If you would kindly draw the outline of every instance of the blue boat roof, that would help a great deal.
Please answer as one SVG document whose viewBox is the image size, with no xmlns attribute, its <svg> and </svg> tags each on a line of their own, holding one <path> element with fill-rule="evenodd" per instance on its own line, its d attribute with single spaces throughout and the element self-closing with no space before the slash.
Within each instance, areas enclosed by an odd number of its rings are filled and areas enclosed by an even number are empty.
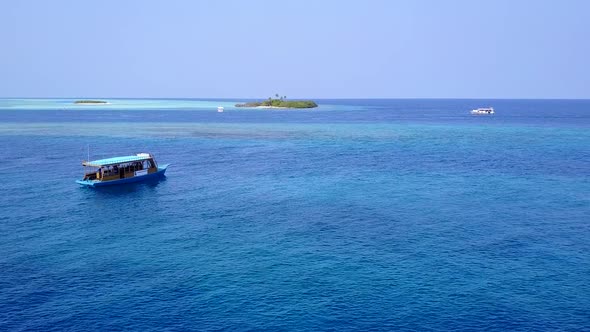
<svg viewBox="0 0 590 332">
<path fill-rule="evenodd" d="M 149 154 L 145 153 L 135 155 L 115 157 L 97 160 L 83 162 L 83 166 L 91 166 L 98 167 L 102 166 L 113 165 L 130 162 L 141 161 L 150 159 L 153 157 Z"/>
</svg>

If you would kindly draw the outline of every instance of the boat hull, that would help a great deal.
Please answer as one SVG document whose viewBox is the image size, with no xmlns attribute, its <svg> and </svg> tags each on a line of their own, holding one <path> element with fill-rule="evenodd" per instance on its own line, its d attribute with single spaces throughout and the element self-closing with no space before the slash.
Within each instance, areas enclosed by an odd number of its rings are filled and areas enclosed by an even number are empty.
<svg viewBox="0 0 590 332">
<path fill-rule="evenodd" d="M 94 187 L 98 187 L 116 185 L 131 183 L 140 182 L 161 177 L 164 175 L 169 164 L 164 164 L 166 165 L 159 166 L 157 171 L 153 173 L 139 176 L 134 176 L 134 177 L 115 180 L 107 181 L 85 180 L 77 180 L 76 182 L 81 185 L 85 186 Z"/>
</svg>

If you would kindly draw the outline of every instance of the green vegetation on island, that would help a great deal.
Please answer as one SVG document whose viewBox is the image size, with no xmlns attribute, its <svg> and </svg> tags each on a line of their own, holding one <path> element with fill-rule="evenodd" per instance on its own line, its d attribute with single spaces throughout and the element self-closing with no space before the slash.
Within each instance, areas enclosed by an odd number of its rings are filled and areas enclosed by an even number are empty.
<svg viewBox="0 0 590 332">
<path fill-rule="evenodd" d="M 235 107 L 245 107 L 276 108 L 296 108 L 300 109 L 307 108 L 314 108 L 319 106 L 314 101 L 308 100 L 286 100 L 286 96 L 281 97 L 277 94 L 275 94 L 276 99 L 271 97 L 266 100 L 258 102 L 249 102 L 241 104 L 236 104 Z"/>
<path fill-rule="evenodd" d="M 105 104 L 109 103 L 107 101 L 97 100 L 77 100 L 73 103 L 76 104 Z"/>
</svg>

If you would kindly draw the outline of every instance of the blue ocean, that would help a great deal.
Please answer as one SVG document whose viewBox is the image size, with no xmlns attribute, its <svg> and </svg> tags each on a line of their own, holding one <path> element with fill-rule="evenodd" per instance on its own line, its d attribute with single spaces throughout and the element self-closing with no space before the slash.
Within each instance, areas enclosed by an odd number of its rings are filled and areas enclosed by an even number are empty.
<svg viewBox="0 0 590 332">
<path fill-rule="evenodd" d="M 525 331 L 590 331 L 590 100 L 464 100 L 446 99 L 318 100 L 319 108 L 311 110 L 234 109 L 237 100 L 111 99 L 107 105 L 74 105 L 70 99 L 0 99 L 0 331 L 444 331 L 448 330 Z M 74 183 L 83 176 L 82 160 L 151 152 L 159 163 L 170 163 L 165 179 L 106 188 L 87 188 Z M 497 112 L 492 116 L 470 116 L 470 109 L 492 105 Z"/>
</svg>

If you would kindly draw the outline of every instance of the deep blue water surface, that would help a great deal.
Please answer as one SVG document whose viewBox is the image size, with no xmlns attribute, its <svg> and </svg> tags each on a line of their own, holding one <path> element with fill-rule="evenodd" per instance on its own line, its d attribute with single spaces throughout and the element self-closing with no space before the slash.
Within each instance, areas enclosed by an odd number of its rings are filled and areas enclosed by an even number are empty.
<svg viewBox="0 0 590 332">
<path fill-rule="evenodd" d="M 326 100 L 314 111 L 282 111 L 230 109 L 221 114 L 209 109 L 84 110 L 2 109 L 0 104 L 0 330 L 20 331 L 157 330 L 296 330 L 300 331 L 473 330 L 590 330 L 590 101 L 525 100 Z M 76 186 L 89 143 L 93 159 L 142 152 L 153 152 L 161 163 L 172 163 L 164 180 L 97 190 Z M 495 105 L 496 116 L 469 116 L 470 108 Z"/>
</svg>

